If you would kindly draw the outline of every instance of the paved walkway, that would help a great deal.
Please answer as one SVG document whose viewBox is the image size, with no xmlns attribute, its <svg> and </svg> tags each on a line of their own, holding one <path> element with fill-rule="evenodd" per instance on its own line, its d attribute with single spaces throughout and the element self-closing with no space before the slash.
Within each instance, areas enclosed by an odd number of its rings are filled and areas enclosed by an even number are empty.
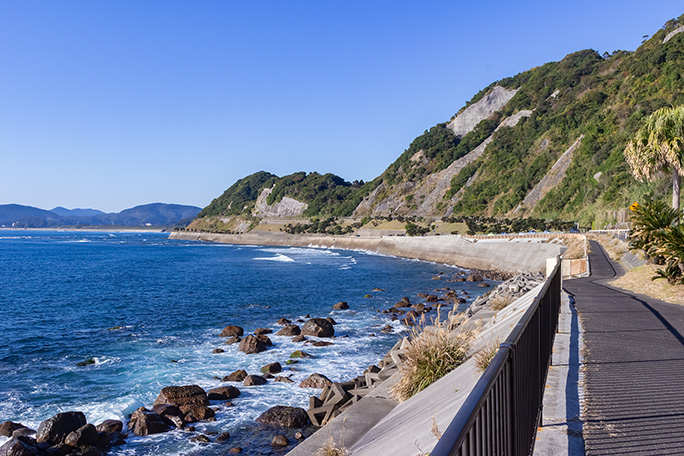
<svg viewBox="0 0 684 456">
<path fill-rule="evenodd" d="M 684 307 L 659 301 L 649 297 L 623 292 L 604 284 L 621 272 L 619 267 L 610 261 L 598 243 L 591 241 L 591 277 L 564 281 L 564 288 L 574 300 L 584 332 L 585 394 L 583 420 L 586 455 L 684 455 Z"/>
</svg>

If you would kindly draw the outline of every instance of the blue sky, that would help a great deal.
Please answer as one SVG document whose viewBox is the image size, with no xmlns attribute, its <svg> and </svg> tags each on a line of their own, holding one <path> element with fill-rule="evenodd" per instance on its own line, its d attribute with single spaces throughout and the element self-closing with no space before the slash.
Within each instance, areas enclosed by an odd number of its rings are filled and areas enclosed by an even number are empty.
<svg viewBox="0 0 684 456">
<path fill-rule="evenodd" d="M 376 178 L 424 130 L 448 119 L 479 90 L 495 81 L 589 47 L 598 51 L 635 50 L 644 35 L 655 33 L 666 21 L 684 13 L 684 5 L 679 1 L 468 2 L 464 1 L 174 1 L 0 0 L 0 202 L 31 205 L 48 209 L 58 205 L 116 211 L 139 204 L 164 202 L 204 206 L 240 178 L 262 169 L 282 176 L 297 171 L 333 172 L 348 180 Z"/>
</svg>

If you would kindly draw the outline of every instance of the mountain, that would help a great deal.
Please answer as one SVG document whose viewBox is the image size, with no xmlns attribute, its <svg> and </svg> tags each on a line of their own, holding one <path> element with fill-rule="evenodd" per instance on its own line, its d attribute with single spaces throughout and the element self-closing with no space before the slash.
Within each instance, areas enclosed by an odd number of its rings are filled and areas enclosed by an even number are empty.
<svg viewBox="0 0 684 456">
<path fill-rule="evenodd" d="M 8 204 L 6 205 L 0 205 L 0 227 L 5 226 L 10 227 L 17 222 L 24 226 L 29 226 L 39 228 L 51 226 L 55 226 L 63 219 L 53 212 L 33 207 L 14 204 Z"/>
<path fill-rule="evenodd" d="M 69 217 L 88 217 L 105 214 L 104 212 L 99 210 L 93 209 L 80 209 L 82 208 L 69 209 L 59 206 L 49 210 L 52 212 L 60 216 Z"/>
<path fill-rule="evenodd" d="M 154 203 L 135 207 L 116 213 L 106 213 L 92 209 L 77 209 L 71 210 L 60 207 L 48 211 L 29 206 L 23 206 L 14 204 L 0 205 L 0 226 L 22 228 L 41 228 L 75 226 L 185 226 L 200 212 L 200 208 L 193 206 L 159 203 Z"/>
<path fill-rule="evenodd" d="M 584 50 L 570 54 L 558 62 L 550 62 L 522 73 L 492 83 L 477 94 L 450 119 L 426 130 L 379 176 L 371 182 L 347 182 L 333 174 L 301 173 L 278 177 L 263 171 L 241 179 L 203 210 L 189 228 L 235 230 L 235 224 L 252 226 L 264 217 L 323 216 L 383 217 L 392 216 L 432 217 L 436 218 L 470 216 L 527 217 L 574 220 L 586 225 L 608 223 L 624 215 L 630 203 L 647 198 L 667 198 L 671 178 L 664 176 L 653 183 L 639 183 L 633 179 L 623 156 L 623 150 L 646 116 L 664 106 L 684 104 L 684 22 L 683 16 L 668 22 L 634 52 L 620 51 L 601 54 L 593 50 Z"/>
</svg>

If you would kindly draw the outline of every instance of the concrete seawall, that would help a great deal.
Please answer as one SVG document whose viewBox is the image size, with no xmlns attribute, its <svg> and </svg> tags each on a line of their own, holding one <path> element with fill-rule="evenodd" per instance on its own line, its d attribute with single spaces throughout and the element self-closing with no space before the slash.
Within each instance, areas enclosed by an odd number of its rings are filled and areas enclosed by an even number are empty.
<svg viewBox="0 0 684 456">
<path fill-rule="evenodd" d="M 523 240 L 490 242 L 486 240 L 473 241 L 457 236 L 434 236 L 420 237 L 386 236 L 377 237 L 361 236 L 293 235 L 275 233 L 249 233 L 237 235 L 212 233 L 182 232 L 172 232 L 170 238 L 175 239 L 196 240 L 235 244 L 270 245 L 308 247 L 306 246 L 369 251 L 398 257 L 430 261 L 468 268 L 503 271 L 511 273 L 524 272 L 544 272 L 546 267 L 546 259 L 560 255 L 563 247 L 557 244 L 538 242 L 527 242 Z"/>
</svg>

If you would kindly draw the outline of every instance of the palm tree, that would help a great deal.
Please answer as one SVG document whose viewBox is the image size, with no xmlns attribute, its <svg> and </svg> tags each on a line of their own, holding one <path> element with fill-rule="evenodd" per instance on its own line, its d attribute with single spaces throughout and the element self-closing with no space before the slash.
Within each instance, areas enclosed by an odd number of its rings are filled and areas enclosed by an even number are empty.
<svg viewBox="0 0 684 456">
<path fill-rule="evenodd" d="M 625 149 L 624 154 L 633 174 L 638 181 L 653 180 L 659 171 L 671 169 L 673 174 L 673 198 L 672 203 L 673 209 L 678 210 L 680 206 L 680 191 L 681 177 L 684 173 L 684 105 L 674 108 L 661 108 L 649 116 Z"/>
</svg>

